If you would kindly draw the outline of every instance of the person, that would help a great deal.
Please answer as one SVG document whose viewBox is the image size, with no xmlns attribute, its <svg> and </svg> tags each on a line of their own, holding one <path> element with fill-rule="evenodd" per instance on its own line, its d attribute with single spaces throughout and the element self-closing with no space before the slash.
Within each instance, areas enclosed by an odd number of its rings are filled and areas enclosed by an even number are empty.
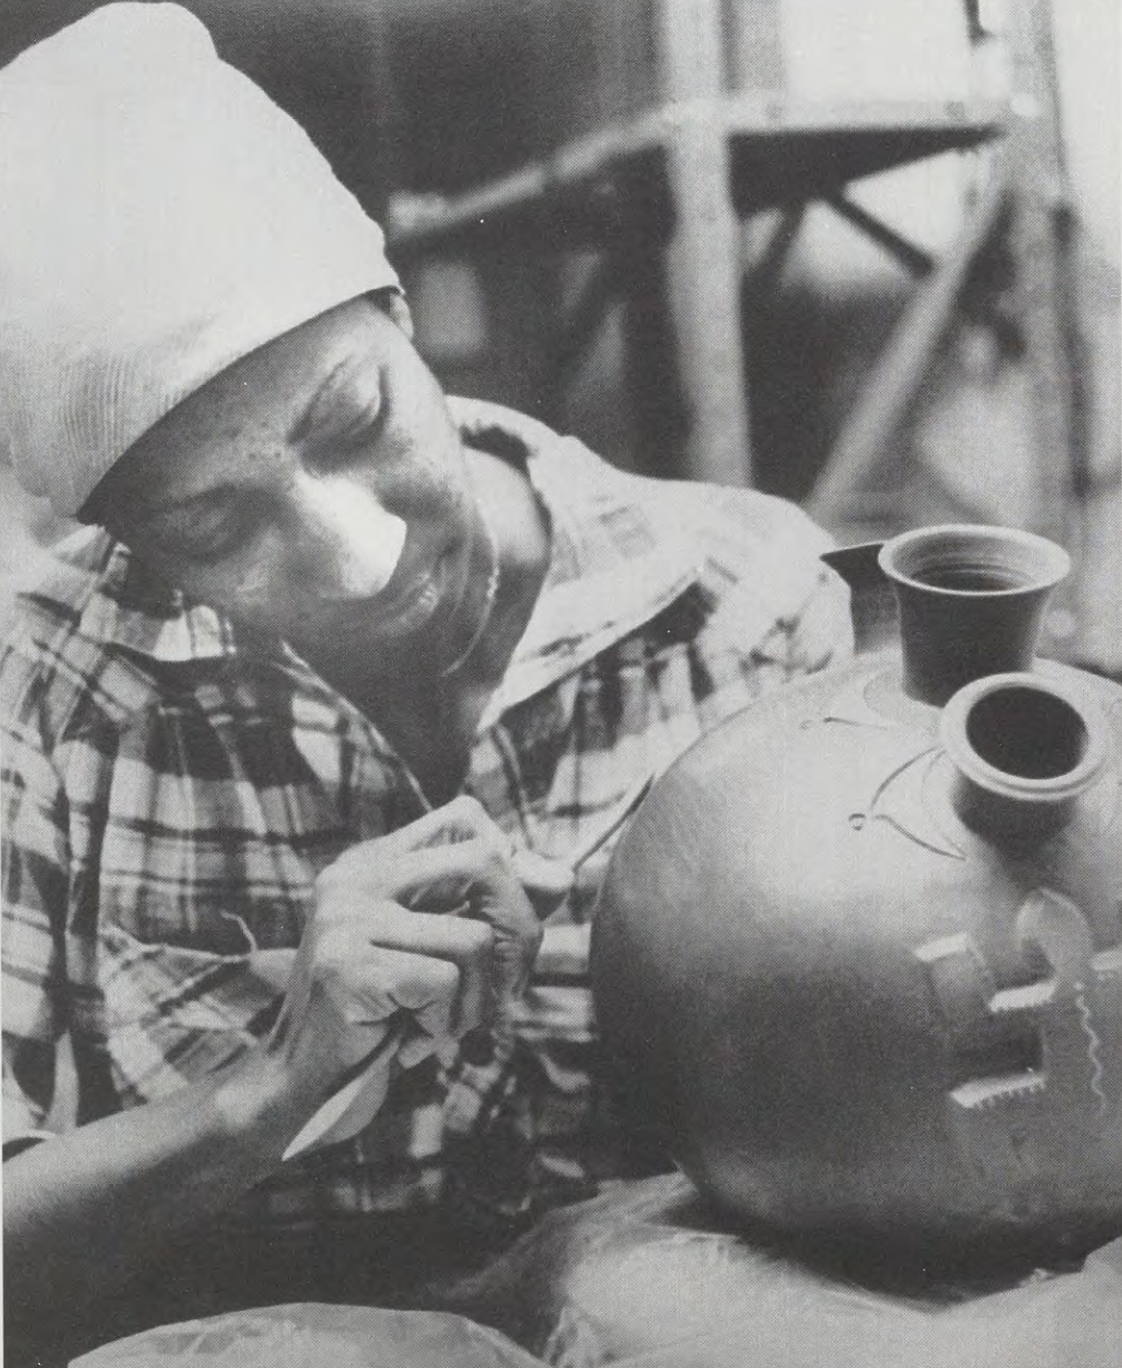
<svg viewBox="0 0 1122 1368">
<path fill-rule="evenodd" d="M 184 1242 L 210 1231 L 203 1273 L 236 1249 L 247 1296 L 266 1296 L 258 1267 L 270 1262 L 323 1298 L 382 1266 L 424 1262 L 440 1229 L 486 1241 L 548 1203 L 588 1191 L 618 1162 L 610 1106 L 599 1094 L 582 940 L 611 843 L 573 870 L 579 847 L 693 739 L 766 690 L 837 660 L 851 648 L 846 591 L 817 558 L 828 541 L 794 506 L 756 493 L 626 475 L 533 419 L 484 403 L 446 398 L 411 342 L 408 307 L 379 232 L 294 122 L 218 55 L 201 23 L 173 5 L 113 4 L 26 51 L 0 74 L 3 315 L 0 319 L 0 437 L 22 484 L 86 526 L 61 546 L 50 578 L 20 598 L 3 662 L 5 1260 L 9 1327 L 33 1341 L 72 1324 L 127 1325 L 118 1293 L 154 1269 L 186 1279 Z M 64 1037 L 76 1076 L 73 1117 L 59 1121 Z M 544 927 L 559 953 L 560 973 L 531 975 Z M 313 1256 L 278 1232 L 332 1231 Z"/>
</svg>

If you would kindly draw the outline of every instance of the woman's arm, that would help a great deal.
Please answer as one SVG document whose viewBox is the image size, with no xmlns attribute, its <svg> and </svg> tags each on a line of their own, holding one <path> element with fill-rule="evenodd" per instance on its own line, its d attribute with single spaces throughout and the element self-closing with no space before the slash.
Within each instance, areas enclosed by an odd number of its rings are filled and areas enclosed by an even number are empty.
<svg viewBox="0 0 1122 1368">
<path fill-rule="evenodd" d="M 277 1168 L 286 1143 L 316 1106 L 323 1084 L 293 1077 L 263 1045 L 218 1075 L 189 1086 L 172 1097 L 96 1121 L 25 1150 L 4 1164 L 5 1332 L 17 1342 L 49 1350 L 44 1340 L 59 1337 L 151 1261 L 174 1235 L 215 1218 L 237 1197 Z"/>
<path fill-rule="evenodd" d="M 315 909 L 297 951 L 276 1023 L 268 1036 L 228 1068 L 169 1097 L 86 1125 L 19 1154 L 5 1164 L 6 1313 L 10 1334 L 38 1349 L 46 1330 L 63 1334 L 62 1315 L 77 1320 L 146 1266 L 172 1237 L 216 1218 L 237 1197 L 278 1167 L 288 1143 L 358 1064 L 384 1049 L 390 1034 L 407 1021 L 415 1060 L 419 1036 L 435 1043 L 499 1023 L 526 982 L 541 937 L 538 922 L 507 858 L 502 837 L 474 800 L 460 799 L 395 833 L 350 849 L 317 880 Z M 375 1091 L 367 1114 L 350 1118 L 354 1133 L 382 1101 Z"/>
</svg>

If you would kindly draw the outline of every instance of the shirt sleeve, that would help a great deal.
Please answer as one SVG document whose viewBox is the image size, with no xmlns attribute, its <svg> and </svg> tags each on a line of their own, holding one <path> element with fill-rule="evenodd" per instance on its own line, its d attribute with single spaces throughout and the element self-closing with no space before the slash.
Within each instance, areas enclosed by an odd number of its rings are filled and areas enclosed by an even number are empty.
<svg viewBox="0 0 1122 1368">
<path fill-rule="evenodd" d="M 5 728 L 2 778 L 3 872 L 2 941 L 3 1135 L 7 1154 L 19 1148 L 22 1140 L 41 1132 L 54 1096 L 57 1046 L 65 1026 L 60 1012 L 62 970 L 61 929 L 64 925 L 68 883 L 68 831 L 65 796 L 55 770 L 29 730 L 10 717 Z"/>
<path fill-rule="evenodd" d="M 750 491 L 704 488 L 701 500 L 702 540 L 708 554 L 704 579 L 717 602 L 707 633 L 710 641 L 733 647 L 774 683 L 786 682 L 851 659 L 854 645 L 849 590 L 839 576 L 820 559 L 832 546 L 831 538 L 800 509 L 787 501 Z"/>
<path fill-rule="evenodd" d="M 849 589 L 836 573 L 825 564 L 818 571 L 816 583 L 791 631 L 787 633 L 785 662 L 787 678 L 791 679 L 848 661 L 853 655 L 854 641 Z"/>
</svg>

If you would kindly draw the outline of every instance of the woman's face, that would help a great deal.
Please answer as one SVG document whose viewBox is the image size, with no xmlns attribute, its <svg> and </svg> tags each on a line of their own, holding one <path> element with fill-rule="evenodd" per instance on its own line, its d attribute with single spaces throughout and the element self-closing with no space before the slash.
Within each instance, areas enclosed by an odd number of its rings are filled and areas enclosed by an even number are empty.
<svg viewBox="0 0 1122 1368">
<path fill-rule="evenodd" d="M 356 299 L 302 326 L 236 363 L 183 402 L 142 438 L 104 479 L 92 504 L 97 517 L 145 563 L 173 585 L 255 628 L 278 635 L 330 676 L 387 677 L 415 663 L 438 671 L 471 641 L 485 608 L 492 550 L 470 485 L 461 444 L 437 383 L 399 327 L 370 301 Z"/>
</svg>

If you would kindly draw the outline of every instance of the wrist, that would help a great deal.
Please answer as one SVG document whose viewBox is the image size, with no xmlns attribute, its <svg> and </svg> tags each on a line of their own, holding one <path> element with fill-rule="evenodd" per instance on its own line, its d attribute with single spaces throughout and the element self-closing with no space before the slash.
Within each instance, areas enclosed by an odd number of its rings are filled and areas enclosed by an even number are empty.
<svg viewBox="0 0 1122 1368">
<path fill-rule="evenodd" d="M 212 1100 L 218 1126 L 229 1141 L 236 1144 L 249 1144 L 278 1163 L 290 1139 L 300 1128 L 318 1105 L 317 1090 L 297 1076 L 286 1059 L 269 1050 L 265 1042 L 259 1042 L 238 1059 L 236 1063 L 215 1079 Z"/>
</svg>

